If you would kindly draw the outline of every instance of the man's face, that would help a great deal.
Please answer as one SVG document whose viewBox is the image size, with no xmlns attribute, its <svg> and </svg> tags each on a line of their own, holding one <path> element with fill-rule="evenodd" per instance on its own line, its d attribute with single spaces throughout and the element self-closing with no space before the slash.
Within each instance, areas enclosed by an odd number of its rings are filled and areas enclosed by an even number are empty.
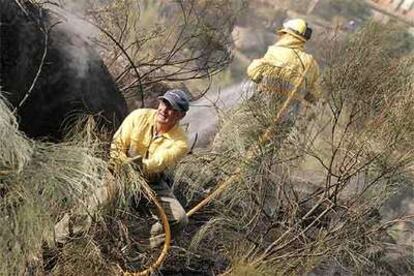
<svg viewBox="0 0 414 276">
<path fill-rule="evenodd" d="M 156 116 L 156 120 L 158 123 L 168 125 L 172 127 L 173 126 L 182 118 L 183 118 L 185 113 L 178 111 L 174 110 L 171 105 L 167 101 L 163 100 L 160 100 L 157 110 Z"/>
</svg>

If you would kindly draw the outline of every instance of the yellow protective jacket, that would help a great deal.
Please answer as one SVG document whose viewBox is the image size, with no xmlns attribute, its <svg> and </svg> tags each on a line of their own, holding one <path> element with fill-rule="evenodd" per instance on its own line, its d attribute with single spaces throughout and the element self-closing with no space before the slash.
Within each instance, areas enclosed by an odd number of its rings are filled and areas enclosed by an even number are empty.
<svg viewBox="0 0 414 276">
<path fill-rule="evenodd" d="M 253 60 L 247 69 L 247 74 L 252 81 L 259 83 L 265 78 L 277 79 L 280 81 L 288 83 L 292 88 L 300 82 L 303 76 L 304 72 L 306 72 L 304 81 L 299 88 L 300 94 L 306 99 L 312 102 L 320 97 L 321 94 L 318 81 L 319 77 L 319 67 L 313 56 L 304 52 L 304 42 L 301 40 L 289 34 L 284 34 L 277 43 L 269 47 L 263 58 Z"/>
<path fill-rule="evenodd" d="M 111 145 L 111 158 L 123 162 L 128 162 L 130 158 L 139 155 L 143 156 L 143 166 L 144 172 L 151 176 L 164 170 L 174 165 L 183 157 L 188 153 L 188 144 L 186 136 L 182 128 L 177 125 L 167 132 L 158 136 L 155 135 L 155 120 L 156 110 L 152 109 L 137 109 L 128 115 L 113 137 L 113 141 Z"/>
</svg>

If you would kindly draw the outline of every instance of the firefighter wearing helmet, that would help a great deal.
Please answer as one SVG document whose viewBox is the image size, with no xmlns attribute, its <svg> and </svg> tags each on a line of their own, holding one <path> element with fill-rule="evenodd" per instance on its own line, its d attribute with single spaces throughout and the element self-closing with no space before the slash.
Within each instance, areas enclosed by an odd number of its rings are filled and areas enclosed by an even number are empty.
<svg viewBox="0 0 414 276">
<path fill-rule="evenodd" d="M 277 31 L 279 38 L 277 42 L 269 47 L 264 57 L 252 61 L 247 70 L 247 74 L 252 81 L 259 84 L 259 91 L 264 83 L 269 83 L 269 79 L 277 80 L 288 85 L 283 85 L 291 90 L 297 85 L 299 86 L 298 92 L 300 97 L 308 102 L 314 103 L 320 97 L 320 89 L 318 84 L 319 74 L 319 67 L 313 56 L 305 52 L 304 47 L 305 43 L 311 38 L 312 30 L 304 19 L 293 19 L 285 22 L 282 28 Z M 279 90 L 268 86 L 264 90 L 270 92 Z"/>
</svg>

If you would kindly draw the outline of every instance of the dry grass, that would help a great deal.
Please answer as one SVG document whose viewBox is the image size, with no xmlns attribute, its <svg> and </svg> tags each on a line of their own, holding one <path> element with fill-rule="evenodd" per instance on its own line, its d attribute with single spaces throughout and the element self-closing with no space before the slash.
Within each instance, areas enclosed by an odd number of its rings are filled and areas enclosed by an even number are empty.
<svg viewBox="0 0 414 276">
<path fill-rule="evenodd" d="M 129 166 L 115 167 L 113 176 L 109 173 L 106 152 L 107 145 L 99 140 L 99 132 L 89 119 L 82 122 L 69 133 L 66 142 L 55 144 L 29 140 L 17 130 L 16 120 L 2 99 L 0 105 L 0 121 L 7 137 L 2 135 L 1 145 L 2 165 L 3 170 L 0 179 L 1 186 L 0 221 L 3 226 L 0 231 L 2 238 L 0 242 L 1 262 L 0 274 L 5 275 L 23 274 L 27 267 L 36 267 L 40 274 L 42 246 L 46 243 L 53 247 L 54 224 L 65 214 L 69 213 L 76 217 L 91 216 L 96 226 L 89 231 L 84 232 L 81 237 L 63 248 L 55 273 L 69 275 L 78 275 L 93 271 L 97 274 L 107 273 L 117 268 L 117 262 L 112 266 L 107 263 L 114 256 L 102 254 L 101 250 L 105 245 L 110 246 L 118 234 L 110 233 L 114 228 L 108 223 L 121 223 L 121 218 L 128 217 L 129 203 L 132 197 L 140 198 L 141 191 L 149 188 L 139 173 Z M 114 185 L 117 197 L 110 204 L 111 213 L 101 207 L 90 209 L 90 203 L 94 196 L 94 191 L 99 187 L 106 186 L 109 181 Z M 93 240 L 98 234 L 102 238 L 98 242 Z"/>
<path fill-rule="evenodd" d="M 0 98 L 0 127 L 2 130 L 0 134 L 0 177 L 14 172 L 21 172 L 21 171 L 25 165 L 31 158 L 33 147 L 32 143 L 26 139 L 23 134 L 18 131 L 18 126 L 17 121 L 2 98 Z"/>
<path fill-rule="evenodd" d="M 2 139 L 2 144 L 9 146 L 2 149 L 3 162 L 7 165 L 8 173 L 1 175 L 1 222 L 4 226 L 1 231 L 2 239 L 0 245 L 1 250 L 2 274 L 20 274 L 25 268 L 25 262 L 37 255 L 43 241 L 50 241 L 53 234 L 53 226 L 57 217 L 67 210 L 84 205 L 85 195 L 89 194 L 96 186 L 103 185 L 104 179 L 102 172 L 106 170 L 106 163 L 92 154 L 91 150 L 95 147 L 73 141 L 60 144 L 53 144 L 31 141 L 18 132 L 14 117 L 2 99 L 1 104 L 1 120 L 4 124 L 4 128 L 9 136 Z"/>
<path fill-rule="evenodd" d="M 229 178 L 237 168 L 241 174 L 222 195 L 193 217 L 186 234 L 193 237 L 193 241 L 178 240 L 178 244 L 187 254 L 187 262 L 172 264 L 177 270 L 200 266 L 200 259 L 217 263 L 211 265 L 214 272 L 227 272 L 234 275 L 301 274 L 334 260 L 354 273 L 413 273 L 412 256 L 401 254 L 399 269 L 390 261 L 387 244 L 392 244 L 386 230 L 400 221 L 383 222 L 379 212 L 385 201 L 404 184 L 412 185 L 412 174 L 406 172 L 412 168 L 413 156 L 412 140 L 414 135 L 413 120 L 413 60 L 411 56 L 396 56 L 391 51 L 394 33 L 385 26 L 372 23 L 353 36 L 339 42 L 334 40 L 325 53 L 326 66 L 323 77 L 323 85 L 326 92 L 325 105 L 321 103 L 307 111 L 306 116 L 299 116 L 276 126 L 271 123 L 284 97 L 277 95 L 257 96 L 232 114 L 226 115 L 212 151 L 196 153 L 187 157 L 176 170 L 177 188 L 184 192 L 189 206 L 213 189 L 218 181 Z M 88 212 L 93 218 L 93 227 L 86 233 L 63 248 L 54 273 L 68 275 L 111 275 L 119 273 L 124 261 L 123 248 L 133 246 L 139 236 L 134 226 L 147 223 L 129 203 L 147 187 L 138 172 L 129 167 L 115 167 L 113 180 L 119 193 L 108 209 L 87 209 L 88 196 L 98 187 L 106 184 L 108 173 L 106 154 L 107 144 L 101 141 L 94 128 L 89 122 L 74 130 L 65 143 L 55 144 L 31 141 L 18 131 L 16 120 L 4 103 L 0 100 L 0 127 L 5 130 L 0 136 L 1 176 L 0 229 L 0 274 L 9 275 L 23 274 L 29 261 L 40 255 L 43 241 L 51 242 L 53 227 L 60 216 L 68 211 L 81 216 Z M 265 144 L 257 140 L 261 132 L 270 126 L 277 133 Z M 252 158 L 246 154 L 252 146 L 257 147 L 256 155 Z M 309 169 L 310 161 L 313 175 L 300 174 Z M 413 249 L 392 245 L 401 252 Z M 413 221 L 411 216 L 404 220 Z"/>
<path fill-rule="evenodd" d="M 307 272 L 324 263 L 336 260 L 348 269 L 356 273 L 376 273 L 380 271 L 400 271 L 389 257 L 396 248 L 405 252 L 398 261 L 404 264 L 405 273 L 413 270 L 409 249 L 396 245 L 392 251 L 385 244 L 392 242 L 387 232 L 390 224 L 381 220 L 381 207 L 397 190 L 406 185 L 412 185 L 412 179 L 406 171 L 412 164 L 414 155 L 412 144 L 413 85 L 411 77 L 414 69 L 412 56 L 396 56 L 390 49 L 394 40 L 392 28 L 374 23 L 370 23 L 354 35 L 341 41 L 333 40 L 325 52 L 324 60 L 328 63 L 323 76 L 323 86 L 326 93 L 325 102 L 307 110 L 306 115 L 297 117 L 293 127 L 293 122 L 275 126 L 269 125 L 280 103 L 280 96 L 257 98 L 238 110 L 234 110 L 227 116 L 212 152 L 192 155 L 181 166 L 177 174 L 190 187 L 187 194 L 189 201 L 198 198 L 207 190 L 211 190 L 217 182 L 230 176 L 237 168 L 241 169 L 241 175 L 223 195 L 212 202 L 205 212 L 195 216 L 195 221 L 207 223 L 199 232 L 194 243 L 193 253 L 211 257 L 220 256 L 233 262 L 228 271 L 237 276 L 242 267 L 249 267 L 246 271 L 254 270 L 275 271 L 281 275 Z M 247 148 L 257 144 L 261 131 L 268 127 L 275 127 L 277 134 L 267 144 L 259 145 L 260 151 L 253 159 L 246 156 Z M 403 219 L 412 221 L 413 217 Z"/>
</svg>

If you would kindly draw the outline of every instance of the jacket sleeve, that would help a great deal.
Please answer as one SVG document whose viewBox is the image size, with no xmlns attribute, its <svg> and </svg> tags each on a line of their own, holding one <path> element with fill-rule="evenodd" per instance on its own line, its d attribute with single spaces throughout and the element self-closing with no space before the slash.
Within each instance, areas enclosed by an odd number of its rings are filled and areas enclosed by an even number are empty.
<svg viewBox="0 0 414 276">
<path fill-rule="evenodd" d="M 150 158 L 143 160 L 144 170 L 150 174 L 154 173 L 158 173 L 174 165 L 188 153 L 188 147 L 187 142 L 184 138 L 181 140 L 175 141 L 172 146 L 167 149 L 161 150 L 156 151 Z"/>
<path fill-rule="evenodd" d="M 256 59 L 252 61 L 252 63 L 248 66 L 247 70 L 247 74 L 248 76 L 253 82 L 258 83 L 262 80 L 263 76 L 263 67 L 265 64 L 265 63 L 264 59 Z"/>
<path fill-rule="evenodd" d="M 135 116 L 132 112 L 123 122 L 117 131 L 114 135 L 111 145 L 110 152 L 110 156 L 112 160 L 116 160 L 122 162 L 122 163 L 127 162 L 129 158 L 128 158 L 127 154 L 130 144 L 131 140 L 131 136 L 134 125 L 134 120 Z"/>
<path fill-rule="evenodd" d="M 263 57 L 259 59 L 254 59 L 247 69 L 247 74 L 250 79 L 254 82 L 256 83 L 260 83 L 263 79 L 265 77 L 271 75 L 274 70 L 275 66 L 275 60 L 277 60 L 278 51 L 277 53 L 277 50 L 276 52 L 274 47 L 269 47 L 267 51 Z"/>
</svg>

